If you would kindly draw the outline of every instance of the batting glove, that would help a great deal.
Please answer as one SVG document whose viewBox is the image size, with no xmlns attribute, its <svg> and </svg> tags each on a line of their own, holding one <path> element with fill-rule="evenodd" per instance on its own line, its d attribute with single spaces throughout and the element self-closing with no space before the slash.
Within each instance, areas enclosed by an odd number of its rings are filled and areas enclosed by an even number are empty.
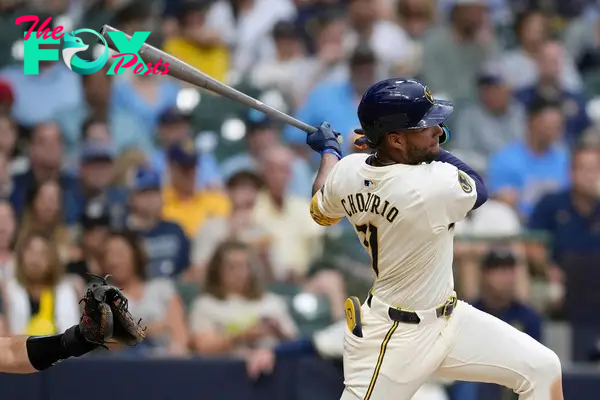
<svg viewBox="0 0 600 400">
<path fill-rule="evenodd" d="M 322 155 L 326 153 L 330 153 L 336 155 L 340 159 L 343 157 L 341 148 L 342 138 L 341 134 L 332 130 L 330 124 L 326 122 L 323 122 L 315 133 L 309 134 L 307 136 L 306 143 L 316 152 Z"/>
</svg>

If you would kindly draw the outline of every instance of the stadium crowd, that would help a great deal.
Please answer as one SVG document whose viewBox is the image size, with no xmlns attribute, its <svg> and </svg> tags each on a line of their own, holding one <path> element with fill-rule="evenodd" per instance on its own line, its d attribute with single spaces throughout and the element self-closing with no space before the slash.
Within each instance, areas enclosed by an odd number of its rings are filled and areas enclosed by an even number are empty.
<svg viewBox="0 0 600 400">
<path fill-rule="evenodd" d="M 312 182 L 319 161 L 305 144 L 305 133 L 164 75 L 106 75 L 109 65 L 96 74 L 81 76 L 68 69 L 62 61 L 41 61 L 39 75 L 23 75 L 23 34 L 29 27 L 14 24 L 19 15 L 53 16 L 48 27 L 64 26 L 66 31 L 110 24 L 127 32 L 152 31 L 147 41 L 197 68 L 314 126 L 326 120 L 345 137 L 346 152 L 353 152 L 354 129 L 359 128 L 355 108 L 364 90 L 378 79 L 391 76 L 423 79 L 435 96 L 455 102 L 455 112 L 449 123 L 453 136 L 448 148 L 483 174 L 493 198 L 456 227 L 455 275 L 460 296 L 552 346 L 567 363 L 600 361 L 599 291 L 600 233 L 600 7 L 595 0 L 119 0 L 0 0 L 0 256 L 1 306 L 0 333 L 40 335 L 62 331 L 78 321 L 78 301 L 88 283 L 105 274 L 127 294 L 131 311 L 147 324 L 149 341 L 134 349 L 113 352 L 117 356 L 134 353 L 140 356 L 237 355 L 248 358 L 251 372 L 271 369 L 274 355 L 263 349 L 309 336 L 344 318 L 343 302 L 347 294 L 366 296 L 371 280 L 370 260 L 347 221 L 326 229 L 315 224 L 308 213 Z M 86 56 L 94 59 L 99 47 L 91 44 Z"/>
</svg>

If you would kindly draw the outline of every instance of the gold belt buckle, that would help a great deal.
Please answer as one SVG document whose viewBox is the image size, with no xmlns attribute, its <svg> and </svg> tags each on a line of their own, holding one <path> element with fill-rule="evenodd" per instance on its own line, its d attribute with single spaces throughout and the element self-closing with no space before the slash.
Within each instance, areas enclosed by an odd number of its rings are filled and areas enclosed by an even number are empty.
<svg viewBox="0 0 600 400">
<path fill-rule="evenodd" d="M 452 312 L 457 299 L 455 296 L 451 296 L 451 298 L 447 300 L 448 301 L 444 304 L 443 311 L 443 316 L 448 316 L 448 308 L 451 307 L 452 307 Z"/>
</svg>

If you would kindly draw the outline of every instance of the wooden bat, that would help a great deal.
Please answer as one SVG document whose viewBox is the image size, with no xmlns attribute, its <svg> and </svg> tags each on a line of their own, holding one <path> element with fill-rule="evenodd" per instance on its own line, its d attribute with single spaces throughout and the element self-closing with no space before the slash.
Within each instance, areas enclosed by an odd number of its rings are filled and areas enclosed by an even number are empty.
<svg viewBox="0 0 600 400">
<path fill-rule="evenodd" d="M 274 119 L 295 127 L 309 134 L 316 132 L 318 129 L 294 118 L 289 115 L 267 105 L 215 79 L 177 58 L 148 44 L 144 43 L 138 52 L 138 54 L 145 63 L 151 63 L 154 65 L 162 59 L 162 63 L 168 63 L 170 69 L 167 74 L 182 81 L 187 82 L 201 88 L 232 100 L 259 111 Z M 113 27 L 108 25 L 104 25 L 99 32 L 105 39 L 109 48 L 119 51 L 108 34 L 110 32 L 121 32 Z M 130 41 L 132 36 L 124 34 Z"/>
</svg>

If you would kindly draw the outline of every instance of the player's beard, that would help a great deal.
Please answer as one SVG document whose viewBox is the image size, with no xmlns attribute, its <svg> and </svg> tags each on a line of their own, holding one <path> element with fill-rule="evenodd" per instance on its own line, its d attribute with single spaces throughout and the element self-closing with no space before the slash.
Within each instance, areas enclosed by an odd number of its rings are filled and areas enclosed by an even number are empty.
<svg viewBox="0 0 600 400">
<path fill-rule="evenodd" d="M 407 151 L 408 158 L 411 164 L 415 165 L 423 163 L 429 163 L 435 160 L 439 154 L 439 146 L 435 148 L 427 148 L 409 147 Z"/>
</svg>

